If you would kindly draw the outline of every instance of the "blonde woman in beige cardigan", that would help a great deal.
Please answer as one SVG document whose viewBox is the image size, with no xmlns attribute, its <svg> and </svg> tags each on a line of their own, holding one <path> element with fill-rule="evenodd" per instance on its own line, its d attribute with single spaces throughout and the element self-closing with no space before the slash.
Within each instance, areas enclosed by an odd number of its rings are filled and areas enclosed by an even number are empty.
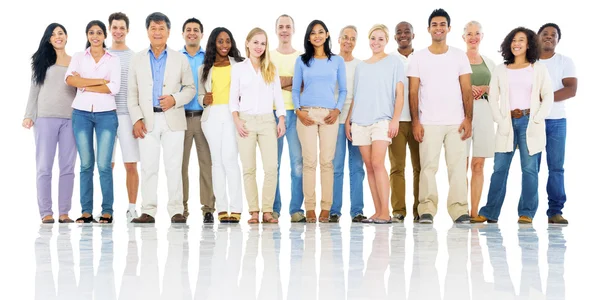
<svg viewBox="0 0 600 300">
<path fill-rule="evenodd" d="M 506 192 L 506 188 L 510 165 L 516 149 L 519 148 L 522 176 L 522 189 L 518 207 L 519 223 L 531 223 L 538 206 L 538 185 L 539 159 L 546 142 L 545 127 L 545 118 L 549 114 L 554 98 L 550 76 L 546 67 L 542 64 L 537 62 L 539 57 L 538 40 L 535 33 L 527 28 L 519 27 L 510 32 L 503 41 L 501 48 L 504 63 L 495 68 L 490 84 L 489 99 L 494 120 L 498 125 L 496 135 L 496 142 L 494 162 L 494 172 L 492 176 L 486 205 L 480 209 L 479 215 L 470 221 L 475 222 L 483 222 L 494 223 L 498 220 Z"/>
</svg>

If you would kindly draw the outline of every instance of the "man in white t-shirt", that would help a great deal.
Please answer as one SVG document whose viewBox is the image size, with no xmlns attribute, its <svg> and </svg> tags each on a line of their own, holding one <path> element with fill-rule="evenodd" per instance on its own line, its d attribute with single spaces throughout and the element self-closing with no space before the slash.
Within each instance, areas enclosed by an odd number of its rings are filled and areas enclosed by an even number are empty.
<svg viewBox="0 0 600 300">
<path fill-rule="evenodd" d="M 561 37 L 561 32 L 559 26 L 553 23 L 546 23 L 538 31 L 542 52 L 540 56 L 540 62 L 546 65 L 551 77 L 554 90 L 554 103 L 550 114 L 546 119 L 546 148 L 549 177 L 547 183 L 547 190 L 549 205 L 547 213 L 549 223 L 568 224 L 568 221 L 562 217 L 562 210 L 566 201 L 566 194 L 564 184 L 564 168 L 566 137 L 566 117 L 565 100 L 572 98 L 576 95 L 577 85 L 576 71 L 575 66 L 571 58 L 555 52 L 555 49 Z"/>
<path fill-rule="evenodd" d="M 419 187 L 419 201 L 418 212 L 420 216 L 419 222 L 427 224 L 433 223 L 433 217 L 437 212 L 438 196 L 435 176 L 437 172 L 442 145 L 444 146 L 449 180 L 449 190 L 447 202 L 447 209 L 455 223 L 469 223 L 466 164 L 466 141 L 471 135 L 471 129 L 473 106 L 473 98 L 470 79 L 471 67 L 465 51 L 446 45 L 446 36 L 450 29 L 450 18 L 447 12 L 442 9 L 435 9 L 430 16 L 428 30 L 432 38 L 432 43 L 429 47 L 416 52 L 412 56 L 408 67 L 410 110 L 414 138 L 420 143 L 419 148 L 421 168 Z"/>
<path fill-rule="evenodd" d="M 389 158 L 391 167 L 390 172 L 391 202 L 393 211 L 392 222 L 397 223 L 403 222 L 407 215 L 406 200 L 406 186 L 405 179 L 406 153 L 407 144 L 410 151 L 410 156 L 412 165 L 413 183 L 413 222 L 419 221 L 418 204 L 420 167 L 419 144 L 415 139 L 412 130 L 408 94 L 408 85 L 405 85 L 404 98 L 404 105 L 401 115 L 398 135 L 392 139 L 392 143 L 389 146 Z M 404 64 L 405 74 L 408 70 L 409 58 L 415 52 L 411 42 L 414 38 L 413 27 L 409 22 L 403 21 L 397 24 L 395 28 L 395 39 L 398 45 L 398 49 L 389 54 L 398 56 Z"/>
</svg>

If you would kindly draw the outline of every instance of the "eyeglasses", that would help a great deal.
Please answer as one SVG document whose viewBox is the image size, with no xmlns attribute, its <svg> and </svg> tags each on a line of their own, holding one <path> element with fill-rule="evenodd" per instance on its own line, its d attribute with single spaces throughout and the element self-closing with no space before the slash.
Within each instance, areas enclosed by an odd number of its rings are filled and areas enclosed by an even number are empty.
<svg viewBox="0 0 600 300">
<path fill-rule="evenodd" d="M 354 37 L 349 37 L 346 35 L 345 35 L 340 38 L 344 41 L 348 41 L 355 42 L 356 40 L 356 38 Z"/>
</svg>

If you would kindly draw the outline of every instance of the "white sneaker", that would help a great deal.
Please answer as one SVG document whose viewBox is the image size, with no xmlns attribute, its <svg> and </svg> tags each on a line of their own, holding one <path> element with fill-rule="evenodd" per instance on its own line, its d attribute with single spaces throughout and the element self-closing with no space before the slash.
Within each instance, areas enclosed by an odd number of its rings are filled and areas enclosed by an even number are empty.
<svg viewBox="0 0 600 300">
<path fill-rule="evenodd" d="M 126 214 L 126 218 L 128 223 L 132 223 L 131 222 L 134 218 L 138 218 L 137 212 L 134 209 L 132 213 L 130 210 L 127 210 Z"/>
</svg>

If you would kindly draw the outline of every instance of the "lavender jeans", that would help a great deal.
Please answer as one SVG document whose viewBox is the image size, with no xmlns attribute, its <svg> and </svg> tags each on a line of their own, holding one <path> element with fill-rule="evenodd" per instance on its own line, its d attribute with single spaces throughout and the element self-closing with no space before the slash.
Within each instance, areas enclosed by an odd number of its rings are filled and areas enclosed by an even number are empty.
<svg viewBox="0 0 600 300">
<path fill-rule="evenodd" d="M 71 204 L 74 181 L 74 169 L 77 153 L 74 135 L 70 119 L 58 118 L 37 118 L 34 128 L 35 141 L 36 145 L 37 191 L 38 205 L 41 218 L 48 215 L 53 215 L 52 206 L 52 172 L 57 146 L 58 143 L 58 161 L 60 170 L 58 198 L 59 200 L 59 215 L 68 214 L 71 208 Z"/>
</svg>

